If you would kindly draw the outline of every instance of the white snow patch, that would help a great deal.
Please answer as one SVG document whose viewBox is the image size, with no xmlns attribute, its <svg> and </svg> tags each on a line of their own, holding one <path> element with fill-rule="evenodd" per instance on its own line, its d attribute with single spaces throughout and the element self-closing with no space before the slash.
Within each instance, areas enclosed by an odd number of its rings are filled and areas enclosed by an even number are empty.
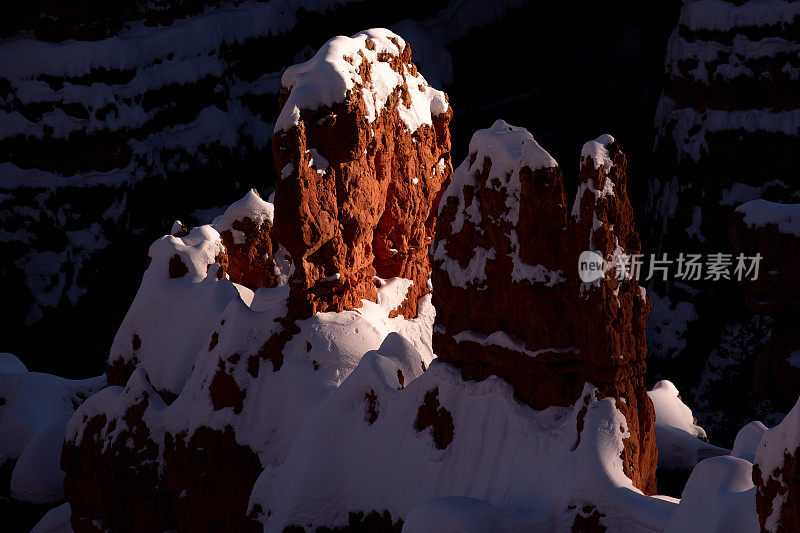
<svg viewBox="0 0 800 533">
<path fill-rule="evenodd" d="M 710 30 L 729 31 L 741 26 L 762 26 L 793 22 L 795 17 L 800 14 L 800 7 L 797 3 L 783 0 L 763 0 L 736 5 L 724 0 L 697 0 L 684 2 L 678 24 L 687 26 L 691 31 L 704 30 Z"/>
<path fill-rule="evenodd" d="M 486 280 L 486 265 L 488 260 L 493 260 L 497 257 L 494 248 L 487 249 L 480 247 L 476 247 L 473 254 L 466 267 L 462 268 L 458 260 L 450 257 L 446 251 L 446 247 L 447 241 L 443 239 L 438 242 L 437 248 L 434 253 L 434 261 L 440 262 L 440 267 L 447 272 L 452 285 L 467 288 L 477 285 L 479 288 Z"/>
<path fill-rule="evenodd" d="M 606 146 L 616 141 L 610 134 L 604 134 L 599 137 L 584 144 L 581 151 L 581 161 L 588 159 L 592 160 L 595 169 L 598 169 L 602 166 L 607 174 L 614 165 L 610 157 Z"/>
<path fill-rule="evenodd" d="M 707 458 L 727 454 L 727 450 L 709 444 L 702 439 L 706 439 L 706 432 L 696 424 L 691 409 L 682 402 L 677 389 L 670 381 L 663 380 L 658 382 L 648 394 L 655 408 L 656 418 L 655 434 L 659 453 L 658 460 L 659 466 L 669 469 L 691 469 L 700 461 Z"/>
<path fill-rule="evenodd" d="M 652 309 L 647 324 L 647 340 L 650 356 L 673 358 L 682 353 L 686 346 L 686 334 L 689 324 L 697 320 L 698 316 L 693 303 L 681 301 L 673 305 L 669 298 L 660 296 L 651 289 L 649 292 L 652 304 Z"/>
<path fill-rule="evenodd" d="M 348 91 L 361 86 L 368 122 L 374 122 L 383 108 L 388 98 L 396 88 L 406 83 L 412 101 L 408 107 L 399 100 L 397 106 L 398 113 L 409 131 L 414 132 L 423 124 L 432 125 L 432 117 L 447 112 L 448 104 L 444 93 L 430 87 L 420 73 L 413 75 L 405 66 L 402 73 L 395 72 L 388 63 L 377 60 L 380 54 L 400 55 L 405 46 L 405 41 L 399 36 L 386 29 L 378 28 L 358 33 L 352 37 L 338 36 L 331 39 L 307 62 L 287 68 L 282 77 L 282 85 L 291 92 L 275 124 L 275 134 L 299 124 L 301 110 L 330 106 L 343 101 Z M 363 60 L 371 65 L 371 82 L 365 82 L 358 72 Z M 367 47 L 367 39 L 372 41 L 371 49 Z"/>
<path fill-rule="evenodd" d="M 580 352 L 580 349 L 576 347 L 549 347 L 533 351 L 526 348 L 524 340 L 512 337 L 503 331 L 496 331 L 490 334 L 486 334 L 469 330 L 456 333 L 453 338 L 457 343 L 466 342 L 472 342 L 486 346 L 497 346 L 528 355 L 530 357 L 535 357 L 543 353 L 570 353 L 574 354 Z M 443 334 L 445 332 L 442 326 L 437 326 Z"/>
<path fill-rule="evenodd" d="M 800 204 L 783 204 L 771 202 L 762 199 L 758 199 L 743 204 L 736 209 L 736 212 L 744 214 L 744 223 L 750 227 L 763 227 L 769 225 L 776 225 L 781 233 L 789 234 L 800 237 Z"/>
</svg>

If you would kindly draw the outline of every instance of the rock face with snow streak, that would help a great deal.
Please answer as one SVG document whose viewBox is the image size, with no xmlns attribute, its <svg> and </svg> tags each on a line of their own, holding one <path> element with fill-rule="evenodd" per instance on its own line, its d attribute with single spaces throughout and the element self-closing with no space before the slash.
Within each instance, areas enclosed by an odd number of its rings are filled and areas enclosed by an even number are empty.
<svg viewBox="0 0 800 533">
<path fill-rule="evenodd" d="M 603 136 L 584 145 L 578 194 L 570 210 L 567 204 L 561 172 L 556 163 L 526 130 L 497 121 L 491 128 L 474 134 L 468 158 L 460 165 L 442 199 L 434 255 L 434 306 L 448 310 L 437 315 L 433 347 L 439 358 L 460 368 L 464 378 L 481 380 L 495 374 L 511 383 L 519 400 L 540 409 L 553 405 L 570 405 L 578 399 L 586 381 L 596 386 L 602 395 L 617 398 L 617 405 L 626 417 L 630 433 L 625 452 L 625 472 L 644 492 L 655 492 L 656 457 L 653 408 L 643 384 L 646 351 L 644 328 L 650 304 L 646 294 L 633 279 L 617 279 L 614 268 L 587 284 L 578 278 L 578 258 L 582 251 L 592 251 L 611 263 L 623 254 L 639 254 L 639 239 L 633 228 L 633 215 L 626 191 L 625 157 L 611 136 Z"/>
<path fill-rule="evenodd" d="M 319 311 L 339 311 L 359 307 L 362 297 L 375 301 L 374 275 L 384 278 L 402 277 L 413 281 L 410 291 L 395 313 L 411 318 L 417 316 L 416 300 L 429 292 L 427 285 L 430 269 L 427 253 L 434 234 L 436 196 L 451 174 L 449 121 L 452 115 L 445 94 L 430 87 L 411 62 L 411 49 L 401 38 L 385 30 L 369 30 L 351 38 L 337 37 L 325 44 L 309 62 L 288 69 L 283 76 L 282 110 L 276 124 L 273 151 L 280 176 L 276 184 L 277 216 L 274 229 L 274 238 L 286 248 L 296 271 L 290 297 L 302 316 Z"/>
<path fill-rule="evenodd" d="M 666 61 L 666 84 L 656 112 L 656 164 L 650 184 L 644 240 L 649 252 L 666 253 L 674 262 L 680 253 L 762 253 L 761 279 L 791 277 L 799 257 L 797 244 L 775 247 L 779 240 L 746 229 L 736 211 L 741 204 L 758 199 L 782 203 L 798 202 L 798 193 L 800 105 L 794 95 L 798 88 L 800 4 L 781 0 L 753 1 L 685 0 L 677 27 L 668 41 Z M 737 290 L 736 280 L 706 281 L 704 272 L 699 280 L 676 280 L 656 284 L 650 331 L 672 333 L 660 335 L 664 342 L 651 345 L 651 365 L 660 375 L 681 376 L 680 389 L 695 395 L 705 426 L 716 439 L 731 440 L 734 429 L 749 420 L 764 418 L 789 409 L 800 390 L 795 384 L 788 396 L 775 398 L 765 391 L 787 388 L 772 377 L 735 411 L 727 401 L 732 379 L 739 383 L 733 388 L 751 394 L 753 371 L 745 371 L 736 379 L 728 373 L 721 379 L 721 366 L 760 367 L 764 358 L 755 361 L 753 355 L 762 351 L 767 329 L 780 336 L 780 320 L 769 322 L 772 312 L 760 305 L 753 306 L 753 286 Z M 779 306 L 792 301 L 796 294 L 778 289 L 771 299 Z M 729 338 L 738 338 L 735 347 L 723 348 Z M 774 366 L 789 367 L 785 359 L 782 363 L 775 361 Z"/>
<path fill-rule="evenodd" d="M 108 366 L 112 387 L 87 403 L 69 424 L 62 462 L 67 473 L 66 497 L 73 509 L 71 524 L 77 532 L 120 526 L 131 511 L 143 516 L 133 530 L 174 529 L 202 532 L 215 525 L 239 532 L 255 526 L 247 514 L 248 497 L 261 468 L 282 461 L 302 421 L 349 375 L 365 352 L 380 347 L 389 333 L 402 332 L 410 366 L 395 377 L 401 381 L 422 372 L 433 359 L 430 342 L 434 314 L 427 282 L 430 270 L 427 252 L 434 230 L 436 200 L 441 184 L 449 180 L 449 109 L 444 94 L 429 87 L 410 61 L 410 47 L 388 30 L 371 30 L 351 38 L 339 37 L 328 42 L 316 57 L 287 71 L 284 111 L 278 119 L 275 158 L 281 177 L 272 206 L 252 191 L 211 223 L 188 230 L 180 224 L 150 247 L 150 264 L 133 305 L 116 336 Z"/>
<path fill-rule="evenodd" d="M 756 451 L 753 473 L 753 480 L 756 486 L 756 506 L 762 531 L 786 533 L 800 530 L 800 402 L 799 400 L 781 423 L 764 434 Z"/>
</svg>

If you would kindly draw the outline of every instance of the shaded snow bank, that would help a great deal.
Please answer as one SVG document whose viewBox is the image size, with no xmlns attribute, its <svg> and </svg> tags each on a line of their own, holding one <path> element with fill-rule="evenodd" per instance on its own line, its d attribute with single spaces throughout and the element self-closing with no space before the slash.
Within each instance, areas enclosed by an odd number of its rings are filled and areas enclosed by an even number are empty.
<svg viewBox="0 0 800 533">
<path fill-rule="evenodd" d="M 660 468 L 673 469 L 690 469 L 704 459 L 716 456 L 729 454 L 728 450 L 712 445 L 708 443 L 706 433 L 702 427 L 698 426 L 690 408 L 684 404 L 680 397 L 679 392 L 672 382 L 665 380 L 658 382 L 648 394 L 654 406 L 656 414 L 656 422 L 655 431 L 658 449 L 658 463 Z"/>
<path fill-rule="evenodd" d="M 71 380 L 36 372 L 28 372 L 24 365 L 13 354 L 1 353 L 0 358 L 0 424 L 0 465 L 17 461 L 11 476 L 11 494 L 16 499 L 38 504 L 56 502 L 63 498 L 62 473 L 59 464 L 65 425 L 76 409 L 85 399 L 105 386 L 105 376 L 81 380 Z"/>
</svg>

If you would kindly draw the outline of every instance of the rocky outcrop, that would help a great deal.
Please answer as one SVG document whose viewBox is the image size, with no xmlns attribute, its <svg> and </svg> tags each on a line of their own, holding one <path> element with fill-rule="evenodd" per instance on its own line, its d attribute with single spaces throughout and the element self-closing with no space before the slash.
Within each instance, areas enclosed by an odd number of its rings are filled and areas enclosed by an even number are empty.
<svg viewBox="0 0 800 533">
<path fill-rule="evenodd" d="M 576 198 L 570 210 L 567 203 L 561 172 L 556 163 L 526 130 L 498 121 L 489 129 L 476 132 L 470 145 L 470 155 L 457 170 L 442 199 L 434 255 L 434 306 L 449 311 L 437 313 L 433 347 L 440 359 L 459 367 L 464 378 L 482 380 L 494 374 L 510 382 L 520 400 L 540 410 L 551 405 L 570 405 L 580 398 L 585 382 L 597 386 L 601 395 L 616 398 L 619 409 L 625 414 L 630 433 L 625 450 L 625 473 L 647 494 L 655 491 L 656 448 L 653 433 L 655 416 L 643 382 L 646 350 L 644 328 L 650 304 L 645 292 L 632 277 L 620 277 L 613 266 L 626 254 L 636 255 L 641 247 L 633 225 L 633 215 L 626 189 L 626 159 L 614 139 L 607 135 L 585 144 L 582 154 L 581 177 Z M 587 250 L 606 261 L 608 268 L 588 283 L 578 278 L 579 256 Z"/>
<path fill-rule="evenodd" d="M 396 379 L 411 379 L 430 364 L 433 309 L 430 303 L 428 248 L 434 233 L 436 199 L 450 176 L 448 123 L 451 115 L 445 94 L 431 88 L 410 61 L 411 49 L 400 37 L 386 30 L 372 30 L 353 36 L 332 38 L 311 60 L 284 73 L 284 107 L 276 125 L 275 158 L 280 177 L 273 206 L 252 191 L 209 224 L 189 229 L 179 223 L 150 247 L 148 267 L 138 294 L 114 341 L 107 374 L 115 387 L 87 404 L 71 421 L 62 461 L 67 473 L 66 498 L 74 506 L 71 522 L 76 532 L 108 527 L 144 531 L 156 529 L 247 531 L 254 525 L 247 513 L 248 497 L 261 468 L 282 461 L 301 423 L 351 372 L 365 352 L 379 347 L 389 333 L 400 330 L 416 348 L 407 350 L 415 368 L 405 367 Z M 141 518 L 133 523 L 123 518 L 134 509 Z M 132 438 L 136 453 L 123 449 Z M 91 468 L 95 475 L 82 477 L 83 468 Z"/>
<path fill-rule="evenodd" d="M 757 449 L 753 471 L 753 481 L 756 487 L 756 507 L 761 530 L 765 532 L 786 533 L 800 529 L 800 462 L 800 402 L 799 400 L 781 423 L 764 434 Z"/>
<path fill-rule="evenodd" d="M 290 297 L 304 317 L 318 311 L 338 311 L 360 307 L 361 298 L 375 300 L 374 275 L 383 278 L 402 277 L 414 281 L 407 296 L 396 312 L 410 318 L 417 316 L 416 301 L 429 292 L 427 284 L 430 272 L 427 253 L 434 234 L 436 197 L 451 173 L 449 124 L 451 113 L 444 94 L 429 87 L 410 61 L 411 47 L 389 33 L 373 30 L 350 39 L 341 36 L 328 42 L 308 63 L 294 67 L 284 74 L 283 110 L 276 125 L 273 152 L 280 177 L 276 184 L 277 217 L 273 231 L 275 239 L 286 248 L 296 271 Z M 336 83 L 325 87 L 329 76 L 336 76 Z"/>
<path fill-rule="evenodd" d="M 213 223 L 219 234 L 225 249 L 216 259 L 221 266 L 220 275 L 227 275 L 231 281 L 244 286 L 253 291 L 263 287 L 276 287 L 279 283 L 279 272 L 275 266 L 270 232 L 274 214 L 273 205 L 263 201 L 254 188 L 241 200 L 233 204 L 222 217 Z"/>
</svg>

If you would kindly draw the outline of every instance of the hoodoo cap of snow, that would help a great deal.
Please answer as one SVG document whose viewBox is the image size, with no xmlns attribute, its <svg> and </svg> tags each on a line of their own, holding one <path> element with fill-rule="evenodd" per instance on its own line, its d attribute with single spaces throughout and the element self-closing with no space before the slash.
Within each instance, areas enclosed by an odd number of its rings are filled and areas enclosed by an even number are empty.
<svg viewBox="0 0 800 533">
<path fill-rule="evenodd" d="M 556 167 L 557 163 L 548 152 L 539 145 L 529 131 L 524 128 L 512 126 L 501 119 L 497 119 L 490 128 L 476 131 L 470 142 L 469 150 L 470 154 L 477 153 L 476 161 L 480 161 L 483 155 L 492 159 L 492 173 L 507 173 L 522 167 L 527 167 L 533 170 L 540 168 Z"/>
<path fill-rule="evenodd" d="M 492 161 L 488 183 L 497 178 L 496 183 L 504 184 L 510 193 L 516 193 L 514 198 L 519 199 L 519 189 L 520 185 L 518 173 L 523 166 L 532 170 L 559 166 L 554 158 L 538 144 L 530 132 L 524 128 L 512 126 L 498 118 L 490 128 L 479 130 L 474 133 L 469 146 L 469 157 L 455 171 L 450 184 L 444 194 L 439 209 L 441 213 L 448 197 L 459 197 L 465 185 L 474 185 L 474 174 L 482 169 L 485 157 Z"/>
<path fill-rule="evenodd" d="M 377 119 L 388 98 L 396 88 L 406 85 L 409 99 L 399 99 L 397 106 L 400 117 L 411 132 L 424 124 L 432 125 L 432 116 L 447 112 L 448 104 L 444 93 L 431 88 L 415 68 L 402 59 L 406 44 L 403 39 L 389 30 L 378 28 L 358 33 L 352 37 L 338 36 L 326 42 L 313 57 L 304 63 L 288 68 L 282 76 L 282 86 L 290 91 L 288 98 L 275 124 L 275 133 L 286 130 L 299 123 L 301 110 L 330 106 L 345 100 L 348 91 L 360 88 L 366 107 L 368 120 L 372 122 Z M 394 62 L 392 58 L 402 58 Z M 362 76 L 367 71 L 369 76 Z"/>
<path fill-rule="evenodd" d="M 581 153 L 581 164 L 586 158 L 591 158 L 594 164 L 594 168 L 597 169 L 602 165 L 606 171 L 610 170 L 614 165 L 608 152 L 607 145 L 615 142 L 615 138 L 608 134 L 604 134 L 597 138 L 587 142 L 583 145 Z"/>
<path fill-rule="evenodd" d="M 213 221 L 213 225 L 217 231 L 221 232 L 232 227 L 233 222 L 247 218 L 251 219 L 258 227 L 265 221 L 272 225 L 274 216 L 274 205 L 263 200 L 255 189 L 251 189 L 244 197 L 234 203 L 220 216 Z"/>
</svg>

